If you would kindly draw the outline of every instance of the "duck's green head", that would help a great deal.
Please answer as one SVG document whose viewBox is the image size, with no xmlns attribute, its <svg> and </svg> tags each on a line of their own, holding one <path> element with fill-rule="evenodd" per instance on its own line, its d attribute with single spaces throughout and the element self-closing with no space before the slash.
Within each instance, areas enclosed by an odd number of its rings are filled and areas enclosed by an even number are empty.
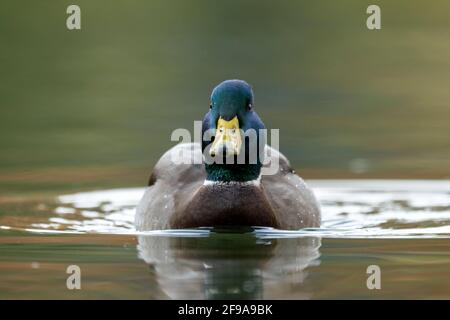
<svg viewBox="0 0 450 320">
<path fill-rule="evenodd" d="M 261 168 L 261 159 L 260 152 L 261 146 L 265 145 L 264 137 L 258 134 L 260 129 L 265 129 L 264 124 L 254 110 L 254 98 L 252 89 L 250 85 L 244 81 L 240 80 L 226 80 L 214 88 L 211 95 L 210 108 L 209 112 L 205 115 L 202 128 L 203 135 L 206 131 L 213 132 L 213 137 L 212 141 L 203 139 L 202 147 L 204 151 L 209 146 L 208 154 L 213 157 L 223 157 L 221 163 L 205 164 L 208 180 L 229 182 L 230 181 L 248 181 L 258 179 Z M 226 162 L 226 158 L 234 160 Z"/>
</svg>

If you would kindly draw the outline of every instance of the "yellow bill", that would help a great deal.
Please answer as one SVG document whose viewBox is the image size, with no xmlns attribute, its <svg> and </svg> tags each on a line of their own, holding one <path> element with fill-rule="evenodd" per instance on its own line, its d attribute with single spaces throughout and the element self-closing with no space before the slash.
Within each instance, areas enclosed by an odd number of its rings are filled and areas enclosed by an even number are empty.
<svg viewBox="0 0 450 320">
<path fill-rule="evenodd" d="M 239 154 L 241 148 L 242 140 L 239 125 L 239 121 L 236 115 L 233 119 L 227 121 L 220 117 L 217 123 L 217 127 L 214 141 L 211 147 L 209 152 L 211 156 L 221 154 L 228 156 L 240 155 Z"/>
</svg>

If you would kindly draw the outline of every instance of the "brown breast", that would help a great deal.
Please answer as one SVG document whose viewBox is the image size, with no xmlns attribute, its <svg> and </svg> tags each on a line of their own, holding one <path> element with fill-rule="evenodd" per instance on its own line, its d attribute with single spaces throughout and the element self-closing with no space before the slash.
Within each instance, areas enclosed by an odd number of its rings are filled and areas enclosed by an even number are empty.
<svg viewBox="0 0 450 320">
<path fill-rule="evenodd" d="M 202 227 L 225 226 L 261 226 L 278 228 L 279 224 L 273 210 L 264 193 L 263 189 L 260 185 L 237 183 L 220 183 L 201 186 L 187 206 L 174 214 L 169 222 L 169 228 L 187 228 Z"/>
</svg>

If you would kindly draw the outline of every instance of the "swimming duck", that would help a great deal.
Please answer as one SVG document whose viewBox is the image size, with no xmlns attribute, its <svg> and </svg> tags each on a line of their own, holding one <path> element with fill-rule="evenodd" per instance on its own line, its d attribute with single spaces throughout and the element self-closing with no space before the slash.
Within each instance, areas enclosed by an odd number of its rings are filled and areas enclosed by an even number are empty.
<svg viewBox="0 0 450 320">
<path fill-rule="evenodd" d="M 203 119 L 202 126 L 203 139 L 201 143 L 181 143 L 168 150 L 159 160 L 155 166 L 150 178 L 149 185 L 137 207 L 135 221 L 136 227 L 139 231 L 221 226 L 260 226 L 291 230 L 320 226 L 321 217 L 319 206 L 313 193 L 301 178 L 295 174 L 286 157 L 266 144 L 263 135 L 256 134 L 256 143 L 252 144 L 246 132 L 257 131 L 266 127 L 254 109 L 254 98 L 251 86 L 243 80 L 226 80 L 212 90 L 210 108 Z M 265 175 L 263 171 L 274 163 L 278 163 L 278 169 Z M 208 132 L 211 137 L 207 140 Z M 239 156 L 241 161 L 236 161 Z"/>
</svg>

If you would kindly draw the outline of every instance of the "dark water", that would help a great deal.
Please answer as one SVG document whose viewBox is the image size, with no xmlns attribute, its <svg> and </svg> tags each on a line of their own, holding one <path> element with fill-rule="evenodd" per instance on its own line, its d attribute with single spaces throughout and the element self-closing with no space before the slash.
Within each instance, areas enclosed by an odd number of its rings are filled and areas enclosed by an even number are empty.
<svg viewBox="0 0 450 320">
<path fill-rule="evenodd" d="M 286 231 L 263 228 L 232 230 L 205 229 L 157 231 L 138 233 L 133 228 L 134 208 L 144 190 L 139 188 L 111 190 L 66 195 L 46 200 L 32 199 L 16 203 L 3 200 L 0 206 L 0 298 L 61 298 L 68 299 L 87 298 L 182 299 L 205 298 L 268 298 L 299 299 L 332 298 L 450 298 L 450 185 L 448 181 L 352 180 L 310 181 L 322 205 L 323 221 L 321 228 L 295 231 Z M 81 267 L 81 290 L 68 290 L 66 286 L 66 269 L 70 264 Z M 367 268 L 371 265 L 378 265 L 381 271 L 381 290 L 367 289 Z"/>
</svg>

